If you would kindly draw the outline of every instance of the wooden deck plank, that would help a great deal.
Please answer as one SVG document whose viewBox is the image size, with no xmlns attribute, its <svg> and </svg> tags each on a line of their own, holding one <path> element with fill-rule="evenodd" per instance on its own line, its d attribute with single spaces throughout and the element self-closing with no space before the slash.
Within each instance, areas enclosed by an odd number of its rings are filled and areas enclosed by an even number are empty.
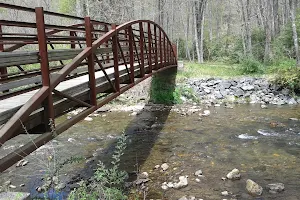
<svg viewBox="0 0 300 200">
<path fill-rule="evenodd" d="M 38 90 L 34 90 L 26 93 L 21 94 L 17 96 L 6 99 L 0 101 L 0 114 L 7 111 L 12 110 L 25 104 Z M 64 91 L 82 84 L 88 82 L 88 75 L 84 75 L 79 77 L 65 81 L 59 84 L 56 88 L 56 90 L 63 92 Z M 95 73 L 95 78 L 97 79 L 103 77 L 104 77 L 104 73 L 101 71 L 99 71 Z M 106 69 L 106 74 L 110 75 L 114 73 L 114 69 L 112 68 L 108 68 L 110 69 Z M 121 70 L 125 69 L 125 65 L 121 65 L 120 67 L 119 65 L 119 70 Z M 136 66 L 139 63 L 135 63 Z"/>
</svg>

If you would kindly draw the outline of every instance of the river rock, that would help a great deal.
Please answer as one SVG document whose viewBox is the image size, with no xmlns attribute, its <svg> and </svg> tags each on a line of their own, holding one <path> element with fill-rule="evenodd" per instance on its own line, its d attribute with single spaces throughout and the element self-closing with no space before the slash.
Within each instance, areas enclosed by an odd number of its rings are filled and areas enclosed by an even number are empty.
<svg viewBox="0 0 300 200">
<path fill-rule="evenodd" d="M 245 91 L 249 91 L 254 90 L 254 86 L 252 85 L 245 85 L 247 86 L 242 86 L 242 89 Z"/>
<path fill-rule="evenodd" d="M 261 106 L 262 109 L 267 109 L 269 107 L 267 105 L 263 104 Z"/>
<path fill-rule="evenodd" d="M 221 192 L 221 195 L 224 196 L 228 196 L 229 194 L 229 192 L 228 191 L 225 191 Z"/>
<path fill-rule="evenodd" d="M 249 102 L 249 97 L 251 103 L 268 103 L 276 105 L 293 104 L 300 103 L 300 98 L 296 99 L 290 96 L 290 91 L 286 89 L 281 90 L 278 86 L 270 84 L 267 79 L 263 78 L 253 78 L 235 78 L 231 80 L 213 79 L 210 78 L 206 79 L 194 79 L 188 82 L 187 86 L 194 90 L 195 93 L 198 97 L 204 103 L 218 103 L 225 102 L 232 99 L 232 102 L 243 103 Z M 238 97 L 238 99 L 232 98 L 228 96 Z"/>
<path fill-rule="evenodd" d="M 171 182 L 168 182 L 167 184 L 168 188 L 173 188 L 174 186 L 175 185 Z"/>
<path fill-rule="evenodd" d="M 161 187 L 163 190 L 167 190 L 168 188 L 166 181 L 165 183 L 163 183 Z"/>
<path fill-rule="evenodd" d="M 249 193 L 250 194 L 254 196 L 260 196 L 262 194 L 263 190 L 263 188 L 259 185 L 253 181 L 249 179 L 246 182 L 246 189 Z"/>
<path fill-rule="evenodd" d="M 14 185 L 9 185 L 9 188 L 14 189 L 18 188 Z"/>
<path fill-rule="evenodd" d="M 144 172 L 138 175 L 140 176 L 137 176 L 141 179 L 145 179 L 149 178 L 149 174 L 146 172 Z"/>
<path fill-rule="evenodd" d="M 90 122 L 94 120 L 90 117 L 86 117 L 84 120 Z"/>
<path fill-rule="evenodd" d="M 159 169 L 160 167 L 160 165 L 155 165 L 154 169 Z"/>
<path fill-rule="evenodd" d="M 195 172 L 195 176 L 199 176 L 199 177 L 203 175 L 203 174 L 202 170 L 199 170 Z"/>
<path fill-rule="evenodd" d="M 276 194 L 274 193 L 279 193 L 284 191 L 285 187 L 283 183 L 274 183 L 272 184 L 268 184 L 266 187 L 267 190 L 271 193 Z"/>
<path fill-rule="evenodd" d="M 186 197 L 188 196 L 184 196 L 179 199 L 177 200 L 196 200 L 196 197 L 192 196 Z"/>
<path fill-rule="evenodd" d="M 210 115 L 210 111 L 208 110 L 203 110 L 205 111 L 201 114 L 199 115 L 204 116 L 209 116 Z"/>
<path fill-rule="evenodd" d="M 228 173 L 226 177 L 231 180 L 239 180 L 241 177 L 240 171 L 237 169 L 233 169 L 232 171 Z"/>
<path fill-rule="evenodd" d="M 165 171 L 169 168 L 169 165 L 167 163 L 163 163 L 161 166 L 162 170 Z"/>
<path fill-rule="evenodd" d="M 174 188 L 179 189 L 187 186 L 188 184 L 188 176 L 180 176 L 179 178 L 179 182 L 178 183 L 174 183 Z"/>
</svg>

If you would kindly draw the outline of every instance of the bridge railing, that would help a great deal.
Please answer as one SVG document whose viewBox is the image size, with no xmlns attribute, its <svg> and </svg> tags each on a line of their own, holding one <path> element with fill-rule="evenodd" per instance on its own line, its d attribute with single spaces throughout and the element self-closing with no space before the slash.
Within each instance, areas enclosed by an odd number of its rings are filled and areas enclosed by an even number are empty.
<svg viewBox="0 0 300 200">
<path fill-rule="evenodd" d="M 13 67 L 22 67 L 21 62 L 14 63 L 12 58 L 6 62 L 0 61 L 1 77 L 0 88 L 6 85 L 11 85 L 25 81 L 38 80 L 37 87 L 31 85 L 27 89 L 5 88 L 1 94 L 4 98 L 8 98 L 10 93 L 14 95 L 37 89 L 33 96 L 8 120 L 0 130 L 0 145 L 4 144 L 9 139 L 21 133 L 21 122 L 30 130 L 43 123 L 43 134 L 13 153 L 8 155 L 0 160 L 0 171 L 4 170 L 11 165 L 61 133 L 125 91 L 147 78 L 160 71 L 177 65 L 175 48 L 162 28 L 157 24 L 148 20 L 138 20 L 125 23 L 121 25 L 109 24 L 91 20 L 90 17 L 80 18 L 75 17 L 76 20 L 84 20 L 84 22 L 66 26 L 45 24 L 45 15 L 52 15 L 70 18 L 74 17 L 45 11 L 41 8 L 30 9 L 24 7 L 26 11 L 35 13 L 35 23 L 0 20 L 0 26 L 14 26 L 35 29 L 36 33 L 30 35 L 26 33 L 1 34 L 0 42 L 3 46 L 1 56 L 11 57 L 18 56 L 23 53 L 19 49 L 24 48 L 29 55 L 23 59 L 26 65 L 29 59 L 40 65 L 37 69 L 11 73 L 4 70 Z M 58 86 L 64 81 L 88 74 L 88 83 L 84 89 L 76 94 L 60 91 Z M 84 106 L 84 110 L 70 120 L 63 121 L 59 124 L 54 123 L 56 118 L 75 108 L 77 106 Z M 0 3 L 0 7 L 15 9 L 22 9 L 24 8 Z M 56 49 L 57 45 L 68 45 L 68 48 Z M 36 45 L 36 50 L 33 54 L 29 45 Z M 73 104 L 62 103 L 61 98 L 69 100 Z M 104 73 L 102 79 L 96 76 L 98 72 Z M 35 112 L 39 117 L 31 119 Z M 55 126 L 55 134 L 49 130 Z"/>
<path fill-rule="evenodd" d="M 0 3 L 0 8 L 6 9 L 4 13 L 15 12 L 3 17 L 0 21 L 0 52 L 8 52 L 0 54 L 0 100 L 41 88 L 42 84 L 41 69 L 40 64 L 43 60 L 43 56 L 40 45 L 44 42 L 47 47 L 47 51 L 49 64 L 49 72 L 54 73 L 60 70 L 69 60 L 74 58 L 82 49 L 86 47 L 85 28 L 84 18 L 68 15 L 46 11 L 40 12 L 36 9 L 7 4 Z M 111 29 L 111 24 L 98 21 L 91 21 L 95 23 L 93 31 L 93 41 Z M 45 24 L 45 21 L 50 21 L 55 16 L 55 21 L 64 22 L 65 25 L 58 25 L 54 23 Z M 23 15 L 22 20 L 10 20 L 13 15 Z M 76 72 L 71 76 L 66 79 L 72 78 L 81 73 Z M 88 63 L 82 63 L 81 66 L 83 66 Z M 37 19 L 43 19 L 42 21 Z M 71 51 L 66 51 L 68 49 Z"/>
</svg>

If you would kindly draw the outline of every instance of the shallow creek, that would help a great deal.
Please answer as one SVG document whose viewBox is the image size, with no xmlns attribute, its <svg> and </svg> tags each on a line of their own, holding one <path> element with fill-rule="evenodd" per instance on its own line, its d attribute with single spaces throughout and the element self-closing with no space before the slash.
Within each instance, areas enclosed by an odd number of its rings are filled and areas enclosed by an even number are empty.
<svg viewBox="0 0 300 200">
<path fill-rule="evenodd" d="M 102 113 L 90 122 L 86 121 L 77 124 L 48 144 L 44 146 L 26 158 L 29 162 L 26 166 L 17 168 L 13 167 L 0 175 L 0 182 L 11 180 L 12 184 L 17 186 L 16 191 L 26 191 L 36 195 L 35 188 L 41 184 L 41 179 L 47 171 L 48 163 L 47 155 L 54 151 L 59 160 L 64 160 L 73 156 L 83 156 L 86 160 L 77 164 L 68 165 L 62 169 L 60 180 L 72 183 L 90 175 L 93 167 L 97 164 L 97 160 L 101 160 L 107 163 L 113 150 L 116 138 L 124 131 L 128 137 L 128 146 L 122 159 L 122 168 L 132 174 L 138 169 L 142 172 L 148 172 L 151 180 L 148 184 L 149 188 L 147 199 L 178 199 L 185 195 L 209 200 L 228 199 L 232 198 L 239 199 L 265 199 L 296 200 L 300 198 L 300 121 L 294 121 L 289 118 L 300 118 L 300 106 L 269 107 L 263 110 L 259 105 L 236 105 L 232 110 L 221 106 L 208 108 L 212 112 L 208 117 L 199 117 L 200 111 L 193 114 L 184 116 L 170 107 L 155 107 L 140 111 L 137 116 L 130 115 L 131 112 L 112 112 Z M 263 187 L 270 183 L 285 183 L 285 192 L 277 194 L 271 194 L 264 190 L 263 195 L 259 198 L 248 195 L 245 187 L 247 179 L 252 179 Z M 189 184 L 186 188 L 165 190 L 161 189 L 162 182 L 177 181 L 180 175 L 189 175 Z M 228 172 L 237 167 L 241 171 L 242 179 L 237 181 L 221 180 Z M 1 155 L 22 144 L 23 140 L 21 137 L 2 146 Z M 154 165 L 160 165 L 166 162 L 170 167 L 165 173 L 154 169 Z M 196 182 L 194 173 L 200 169 L 204 172 L 200 182 Z M 222 197 L 221 192 L 226 190 L 233 194 L 228 197 Z M 60 194 L 60 199 L 68 193 L 70 183 L 64 193 Z M 18 187 L 24 182 L 25 187 Z"/>
</svg>

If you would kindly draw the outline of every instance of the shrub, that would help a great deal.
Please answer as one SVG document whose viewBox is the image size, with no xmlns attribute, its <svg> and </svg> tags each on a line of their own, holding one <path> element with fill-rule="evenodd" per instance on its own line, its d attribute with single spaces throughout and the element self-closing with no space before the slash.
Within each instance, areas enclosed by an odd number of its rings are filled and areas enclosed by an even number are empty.
<svg viewBox="0 0 300 200">
<path fill-rule="evenodd" d="M 287 88 L 294 92 L 295 93 L 299 93 L 300 91 L 300 68 L 293 67 L 289 67 L 291 68 L 282 69 L 278 71 L 278 73 L 272 81 L 273 83 L 277 85 L 281 88 Z"/>
<path fill-rule="evenodd" d="M 288 70 L 292 68 L 295 68 L 296 64 L 296 60 L 292 59 L 284 58 L 279 59 L 273 60 L 272 64 L 268 68 L 268 73 L 279 73 L 277 72 L 284 69 Z"/>
<path fill-rule="evenodd" d="M 246 59 L 242 60 L 241 65 L 241 69 L 243 74 L 252 74 L 256 73 L 263 72 L 262 68 L 262 64 L 258 61 L 253 58 L 244 58 Z"/>
<path fill-rule="evenodd" d="M 108 200 L 120 200 L 127 199 L 126 195 L 123 192 L 123 186 L 128 176 L 127 172 L 119 170 L 120 164 L 120 159 L 126 147 L 126 141 L 127 137 L 123 134 L 119 139 L 115 150 L 112 157 L 112 167 L 108 168 L 100 161 L 97 168 L 95 173 L 91 182 L 89 183 L 82 181 L 79 188 L 76 189 L 71 192 L 68 198 L 70 200 L 77 200 L 81 199 L 86 200 L 95 200 L 99 199 Z"/>
</svg>

